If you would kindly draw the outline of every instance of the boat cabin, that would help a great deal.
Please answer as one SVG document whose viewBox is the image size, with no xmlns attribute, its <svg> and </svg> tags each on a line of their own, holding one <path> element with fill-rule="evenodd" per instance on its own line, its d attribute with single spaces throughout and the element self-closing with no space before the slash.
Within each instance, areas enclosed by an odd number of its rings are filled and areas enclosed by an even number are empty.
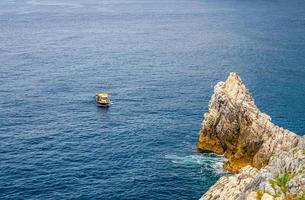
<svg viewBox="0 0 305 200">
<path fill-rule="evenodd" d="M 109 95 L 106 93 L 100 93 L 96 95 L 96 102 L 101 106 L 109 106 L 111 102 L 109 98 Z"/>
</svg>

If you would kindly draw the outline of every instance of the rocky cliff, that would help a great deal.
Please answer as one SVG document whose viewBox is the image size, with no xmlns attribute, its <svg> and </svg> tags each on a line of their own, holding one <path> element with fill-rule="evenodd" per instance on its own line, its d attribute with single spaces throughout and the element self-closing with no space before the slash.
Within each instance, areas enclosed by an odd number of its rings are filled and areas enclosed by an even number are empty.
<svg viewBox="0 0 305 200">
<path fill-rule="evenodd" d="M 276 198 L 280 199 L 289 198 L 305 198 L 299 195 L 305 194 L 305 139 L 272 123 L 271 118 L 257 108 L 253 99 L 238 75 L 235 73 L 231 73 L 225 82 L 220 82 L 215 86 L 213 95 L 209 105 L 209 111 L 205 115 L 199 133 L 198 149 L 204 151 L 211 151 L 220 154 L 224 154 L 227 160 L 223 167 L 231 172 L 237 173 L 236 175 L 223 177 L 202 197 L 202 200 L 223 199 L 227 200 L 232 199 L 271 199 Z"/>
</svg>

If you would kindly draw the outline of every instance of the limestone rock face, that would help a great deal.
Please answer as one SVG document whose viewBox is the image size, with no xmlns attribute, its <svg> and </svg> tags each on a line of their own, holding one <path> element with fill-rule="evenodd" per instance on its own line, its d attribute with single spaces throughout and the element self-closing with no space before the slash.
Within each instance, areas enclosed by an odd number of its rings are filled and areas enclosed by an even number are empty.
<svg viewBox="0 0 305 200">
<path fill-rule="evenodd" d="M 240 172 L 240 173 L 235 176 L 224 176 L 219 179 L 200 200 L 242 200 L 246 199 L 247 195 L 248 188 L 252 186 L 253 185 L 257 185 L 257 181 L 258 171 L 257 169 L 249 166 L 243 168 Z"/>
<path fill-rule="evenodd" d="M 210 151 L 220 154 L 224 154 L 228 160 L 224 166 L 228 171 L 237 172 L 243 167 L 249 165 L 259 169 L 267 164 L 272 154 L 281 150 L 288 150 L 297 146 L 300 141 L 300 137 L 293 133 L 277 126 L 273 124 L 270 117 L 259 110 L 249 92 L 236 73 L 231 73 L 225 82 L 220 82 L 215 86 L 213 95 L 209 105 L 209 111 L 205 115 L 199 133 L 199 140 L 197 146 L 199 150 Z"/>
<path fill-rule="evenodd" d="M 259 110 L 256 106 L 249 92 L 236 73 L 231 73 L 225 83 L 221 82 L 216 85 L 212 98 L 209 105 L 209 111 L 205 115 L 199 133 L 199 140 L 197 146 L 199 150 L 210 151 L 220 154 L 224 154 L 228 160 L 224 166 L 227 170 L 238 173 L 234 175 L 223 176 L 202 196 L 200 200 L 255 200 L 259 199 L 272 200 L 305 199 L 305 138 L 277 126 L 273 124 L 270 117 Z"/>
<path fill-rule="evenodd" d="M 202 196 L 200 200 L 255 200 L 259 199 L 272 200 L 286 200 L 290 199 L 292 200 L 305 199 L 305 146 L 304 143 L 298 147 L 294 148 L 287 152 L 285 151 L 280 152 L 272 156 L 269 164 L 260 170 L 249 166 L 242 168 L 239 173 L 231 176 L 223 176 L 210 188 L 206 194 Z"/>
</svg>

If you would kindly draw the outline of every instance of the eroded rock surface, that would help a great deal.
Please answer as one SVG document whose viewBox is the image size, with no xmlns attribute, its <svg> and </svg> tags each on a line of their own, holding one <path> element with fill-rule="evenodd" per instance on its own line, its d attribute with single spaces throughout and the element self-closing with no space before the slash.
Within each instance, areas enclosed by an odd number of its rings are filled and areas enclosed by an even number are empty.
<svg viewBox="0 0 305 200">
<path fill-rule="evenodd" d="M 259 110 L 255 104 L 253 99 L 238 75 L 235 73 L 231 73 L 225 82 L 220 82 L 215 86 L 213 95 L 209 105 L 209 111 L 205 115 L 199 133 L 199 140 L 197 145 L 198 149 L 210 151 L 220 154 L 224 154 L 228 160 L 224 166 L 228 171 L 237 172 L 244 166 L 250 165 L 259 169 L 267 164 L 272 154 L 281 150 L 288 150 L 297 146 L 300 141 L 300 137 L 293 133 L 277 126 L 273 124 L 270 117 Z"/>
<path fill-rule="evenodd" d="M 224 154 L 228 160 L 224 165 L 225 169 L 238 174 L 221 177 L 206 193 L 200 200 L 255 200 L 259 199 L 270 200 L 305 200 L 305 138 L 277 126 L 273 124 L 270 117 L 259 110 L 256 106 L 252 97 L 239 77 L 236 73 L 231 73 L 225 82 L 220 82 L 215 86 L 214 93 L 210 102 L 208 114 L 206 113 L 199 132 L 199 140 L 197 146 L 199 150 L 212 151 L 219 154 Z"/>
<path fill-rule="evenodd" d="M 215 200 L 246 199 L 247 192 L 249 186 L 256 185 L 255 181 L 257 180 L 258 173 L 258 169 L 248 166 L 243 168 L 240 172 L 240 173 L 235 176 L 224 176 L 219 179 L 209 190 L 200 200 Z"/>
<path fill-rule="evenodd" d="M 305 200 L 305 146 L 304 144 L 294 148 L 287 152 L 286 151 L 282 151 L 272 156 L 268 165 L 260 170 L 250 166 L 247 166 L 241 169 L 239 173 L 229 176 L 224 176 L 219 179 L 200 200 L 261 200 L 265 199 L 276 200 Z"/>
</svg>

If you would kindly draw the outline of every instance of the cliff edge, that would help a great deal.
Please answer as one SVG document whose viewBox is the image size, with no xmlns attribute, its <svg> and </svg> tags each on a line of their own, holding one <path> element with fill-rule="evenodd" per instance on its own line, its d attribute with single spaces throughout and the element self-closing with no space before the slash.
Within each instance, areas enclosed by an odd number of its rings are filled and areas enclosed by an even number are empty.
<svg viewBox="0 0 305 200">
<path fill-rule="evenodd" d="M 268 195 L 272 198 L 283 199 L 290 196 L 296 199 L 300 193 L 305 194 L 305 139 L 272 123 L 272 121 L 270 117 L 258 109 L 250 93 L 242 82 L 239 76 L 235 73 L 231 73 L 225 82 L 220 82 L 215 86 L 213 95 L 209 104 L 209 111 L 204 115 L 204 119 L 200 128 L 197 149 L 204 151 L 211 151 L 219 154 L 223 154 L 227 159 L 224 168 L 231 172 L 239 173 L 233 176 L 222 177 L 202 198 L 203 200 L 222 199 L 251 199 L 251 194 L 254 200 L 261 196 L 268 200 Z M 278 186 L 276 180 L 281 182 Z"/>
</svg>

